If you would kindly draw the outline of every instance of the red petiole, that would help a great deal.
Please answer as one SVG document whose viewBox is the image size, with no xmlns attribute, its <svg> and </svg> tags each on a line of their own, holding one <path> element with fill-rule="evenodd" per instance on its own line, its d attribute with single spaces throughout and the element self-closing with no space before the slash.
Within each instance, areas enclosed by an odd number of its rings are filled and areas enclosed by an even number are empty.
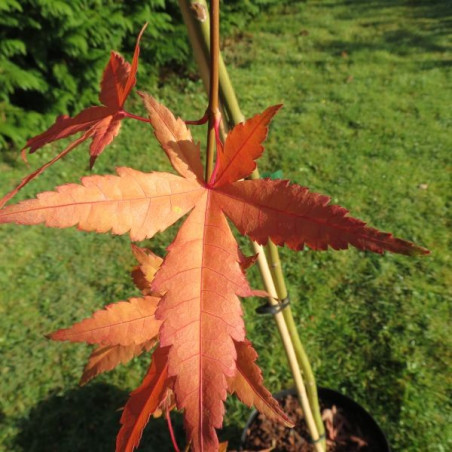
<svg viewBox="0 0 452 452">
<path fill-rule="evenodd" d="M 165 414 L 171 438 L 171 439 L 175 452 L 180 452 L 175 436 L 172 424 L 171 419 L 170 413 L 168 407 L 166 407 Z"/>
<path fill-rule="evenodd" d="M 214 128 L 215 132 L 216 145 L 217 151 L 217 158 L 215 164 L 215 166 L 208 183 L 207 186 L 210 186 L 209 187 L 214 185 L 219 166 L 219 152 L 223 152 L 223 144 L 220 137 L 220 130 L 219 130 L 222 118 L 220 113 L 215 118 Z"/>
<path fill-rule="evenodd" d="M 135 115 L 124 110 L 120 111 L 120 113 L 121 113 L 126 117 L 138 120 L 144 122 L 150 123 L 150 120 L 140 116 Z"/>
<path fill-rule="evenodd" d="M 184 121 L 186 125 L 202 125 L 208 122 L 208 115 L 207 110 L 199 120 L 190 120 Z"/>
</svg>

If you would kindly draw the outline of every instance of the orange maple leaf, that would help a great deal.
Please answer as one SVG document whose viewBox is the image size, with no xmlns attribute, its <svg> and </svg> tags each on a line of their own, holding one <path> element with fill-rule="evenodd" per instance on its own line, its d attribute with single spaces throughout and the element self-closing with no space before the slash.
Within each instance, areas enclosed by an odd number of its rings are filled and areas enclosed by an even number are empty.
<svg viewBox="0 0 452 452">
<path fill-rule="evenodd" d="M 76 342 L 84 342 L 98 345 L 92 352 L 84 369 L 80 384 L 84 384 L 101 373 L 112 370 L 120 364 L 125 364 L 133 358 L 152 349 L 157 343 L 158 332 L 161 322 L 155 319 L 155 311 L 161 296 L 150 291 L 150 285 L 155 274 L 163 260 L 148 249 L 132 245 L 132 251 L 140 265 L 133 269 L 132 276 L 136 285 L 143 292 L 144 298 L 133 298 L 126 302 L 119 302 L 109 305 L 104 309 L 96 312 L 93 316 L 78 323 L 69 328 L 59 330 L 47 336 L 51 339 L 56 340 Z"/>
<path fill-rule="evenodd" d="M 184 410 L 184 419 L 188 440 L 195 451 L 216 450 L 219 445 L 215 429 L 221 427 L 224 413 L 223 403 L 228 391 L 236 392 L 246 403 L 253 403 L 286 422 L 263 387 L 260 373 L 254 365 L 255 353 L 246 339 L 239 298 L 253 295 L 241 266 L 246 264 L 229 226 L 227 218 L 243 233 L 262 245 L 270 241 L 298 250 L 306 245 L 314 250 L 346 249 L 349 245 L 379 253 L 385 250 L 405 254 L 427 254 L 428 250 L 369 227 L 364 222 L 348 216 L 346 208 L 329 204 L 330 197 L 310 192 L 307 188 L 286 181 L 266 180 L 240 180 L 250 174 L 263 150 L 262 144 L 267 134 L 269 122 L 281 106 L 271 107 L 235 128 L 227 137 L 224 148 L 220 147 L 216 167 L 209 182 L 204 180 L 199 150 L 185 124 L 150 96 L 142 94 L 155 134 L 178 176 L 168 173 L 144 173 L 128 168 L 118 168 L 118 176 L 94 176 L 82 178 L 82 185 L 71 184 L 60 186 L 53 192 L 41 193 L 38 197 L 0 210 L 0 223 L 45 224 L 52 227 L 68 227 L 76 225 L 82 230 L 120 234 L 129 233 L 132 240 L 142 240 L 164 230 L 189 212 L 148 290 L 155 294 L 162 294 L 154 318 L 161 322 L 158 338 L 159 345 L 153 356 L 153 364 L 141 387 L 133 393 L 123 415 L 117 450 L 132 450 L 137 445 L 147 419 L 157 409 L 169 390 L 174 391 L 177 408 Z"/>
</svg>

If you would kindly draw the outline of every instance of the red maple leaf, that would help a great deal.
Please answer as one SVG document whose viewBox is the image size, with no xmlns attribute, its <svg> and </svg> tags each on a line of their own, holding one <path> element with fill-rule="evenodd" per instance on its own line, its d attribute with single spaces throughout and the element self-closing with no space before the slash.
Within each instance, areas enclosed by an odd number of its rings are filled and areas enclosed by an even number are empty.
<svg viewBox="0 0 452 452">
<path fill-rule="evenodd" d="M 103 105 L 88 107 L 74 117 L 63 115 L 58 117 L 53 125 L 46 131 L 28 140 L 23 152 L 28 148 L 31 154 L 48 143 L 65 138 L 79 132 L 86 131 L 84 139 L 93 138 L 90 147 L 90 162 L 91 168 L 96 159 L 119 132 L 121 121 L 126 115 L 123 109 L 125 101 L 136 83 L 136 74 L 138 66 L 139 49 L 139 42 L 147 24 L 145 24 L 139 34 L 137 40 L 133 57 L 132 64 L 127 63 L 119 53 L 112 51 L 111 55 L 103 74 L 99 99 Z"/>
<path fill-rule="evenodd" d="M 118 53 L 113 51 L 103 73 L 99 100 L 104 105 L 88 107 L 74 117 L 63 115 L 58 117 L 53 125 L 46 131 L 28 140 L 21 153 L 24 159 L 27 149 L 32 153 L 49 143 L 65 138 L 83 131 L 83 135 L 69 145 L 61 152 L 51 160 L 27 176 L 12 190 L 0 200 L 0 208 L 16 195 L 20 190 L 32 180 L 41 174 L 49 167 L 62 158 L 84 141 L 91 138 L 90 153 L 90 167 L 92 168 L 97 158 L 119 133 L 122 119 L 127 116 L 139 118 L 123 110 L 124 104 L 136 82 L 136 74 L 138 66 L 138 59 L 140 50 L 139 45 L 141 37 L 148 24 L 145 24 L 138 36 L 131 65 Z"/>
<path fill-rule="evenodd" d="M 261 375 L 254 362 L 256 354 L 246 339 L 239 298 L 253 295 L 242 268 L 245 262 L 229 226 L 227 218 L 244 234 L 261 244 L 271 241 L 300 251 L 305 245 L 314 250 L 345 249 L 352 245 L 360 249 L 381 253 L 385 250 L 409 255 L 429 253 L 426 249 L 366 226 L 364 222 L 349 216 L 345 208 L 329 204 L 330 198 L 287 181 L 267 180 L 242 180 L 255 168 L 255 161 L 262 153 L 269 122 L 281 106 L 273 106 L 233 129 L 220 152 L 216 167 L 209 182 L 204 180 L 199 150 L 184 122 L 148 95 L 142 94 L 156 136 L 179 176 L 168 173 L 144 173 L 128 168 L 118 168 L 118 176 L 93 176 L 83 178 L 81 185 L 71 184 L 60 186 L 53 192 L 43 192 L 36 198 L 0 210 L 0 223 L 39 224 L 60 228 L 77 225 L 81 230 L 122 234 L 129 233 L 132 240 L 142 240 L 164 230 L 189 212 L 151 284 L 141 288 L 160 295 L 154 321 L 162 322 L 157 336 L 159 341 L 150 369 L 141 386 L 133 393 L 123 413 L 116 449 L 131 451 L 138 443 L 147 420 L 168 397 L 168 391 L 174 392 L 177 408 L 183 410 L 188 439 L 195 451 L 216 450 L 219 446 L 215 429 L 222 426 L 226 393 L 235 391 L 243 401 L 269 411 L 283 422 L 288 423 L 263 387 Z M 86 339 L 98 338 L 105 345 L 119 344 L 112 334 L 92 332 L 92 325 L 103 327 L 108 311 L 74 327 Z"/>
</svg>

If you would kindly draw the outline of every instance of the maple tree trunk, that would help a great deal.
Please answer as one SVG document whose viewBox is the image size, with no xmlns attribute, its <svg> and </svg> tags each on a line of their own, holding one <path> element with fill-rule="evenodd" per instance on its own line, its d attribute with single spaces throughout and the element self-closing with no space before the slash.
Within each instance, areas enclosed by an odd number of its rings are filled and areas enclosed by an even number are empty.
<svg viewBox="0 0 452 452">
<path fill-rule="evenodd" d="M 305 397 L 309 400 L 308 406 L 303 406 L 304 411 L 312 413 L 313 423 L 310 427 L 311 434 L 314 439 L 323 438 L 325 431 L 320 412 L 316 384 L 312 368 L 297 331 L 291 308 L 289 306 L 274 316 L 285 346 L 294 380 L 301 379 L 300 368 L 305 379 L 305 384 L 301 381 L 301 387 L 297 387 L 301 403 Z M 193 51 L 205 86 L 211 96 L 211 79 L 212 67 L 209 68 L 208 61 L 213 59 L 210 50 L 213 46 L 211 42 L 210 25 L 208 19 L 206 1 L 198 1 L 196 9 L 189 0 L 179 0 L 179 4 L 188 32 Z M 281 267 L 278 249 L 270 240 L 265 248 L 270 262 L 270 267 L 266 258 L 259 261 L 259 267 L 264 280 L 264 273 L 268 270 L 270 281 L 265 284 L 268 292 L 274 292 L 272 301 L 277 303 L 275 299 L 284 300 L 288 295 Z M 219 53 L 216 63 L 219 67 L 219 92 L 223 111 L 226 115 L 229 124 L 235 125 L 245 120 L 244 116 L 241 111 L 221 53 Z M 321 439 L 315 446 L 318 451 L 325 451 L 325 440 Z M 251 175 L 251 179 L 259 179 L 258 168 Z M 287 344 L 284 338 L 283 331 L 290 337 Z M 288 352 L 286 346 L 293 350 L 294 356 L 292 357 L 292 351 Z M 292 366 L 291 358 L 298 365 Z M 204 12 L 198 9 L 205 8 Z M 274 290 L 269 290 L 269 285 Z"/>
</svg>

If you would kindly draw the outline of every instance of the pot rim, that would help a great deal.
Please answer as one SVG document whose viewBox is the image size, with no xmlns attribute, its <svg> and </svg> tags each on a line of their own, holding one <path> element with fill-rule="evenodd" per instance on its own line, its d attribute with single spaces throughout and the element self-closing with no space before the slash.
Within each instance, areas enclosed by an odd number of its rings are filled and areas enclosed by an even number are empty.
<svg viewBox="0 0 452 452">
<path fill-rule="evenodd" d="M 380 447 L 383 447 L 380 452 L 392 452 L 387 438 L 382 429 L 368 411 L 357 402 L 351 398 L 335 390 L 319 386 L 318 389 L 319 400 L 332 401 L 340 407 L 347 409 L 358 415 L 362 420 L 363 418 L 365 422 L 374 433 Z M 243 451 L 247 433 L 247 431 L 259 413 L 257 410 L 253 410 L 249 417 L 241 435 L 240 442 L 239 451 Z M 295 388 L 291 388 L 289 389 L 282 390 L 272 395 L 277 400 L 284 398 L 288 395 L 298 396 Z"/>
</svg>

